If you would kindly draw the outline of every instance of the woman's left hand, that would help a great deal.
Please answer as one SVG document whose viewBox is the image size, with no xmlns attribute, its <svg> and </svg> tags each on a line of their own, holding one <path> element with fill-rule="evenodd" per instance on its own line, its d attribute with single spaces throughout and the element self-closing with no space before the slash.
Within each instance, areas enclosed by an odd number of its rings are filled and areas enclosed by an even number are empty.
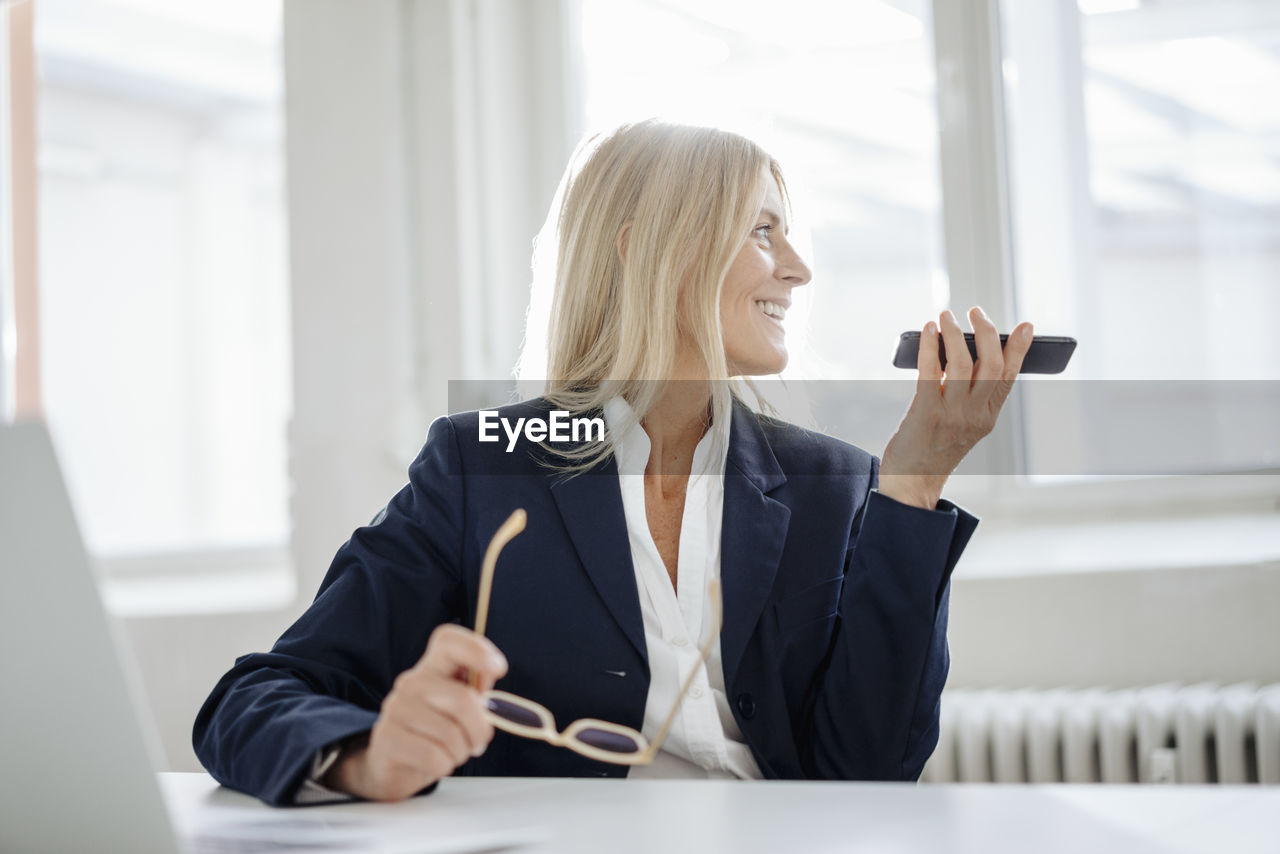
<svg viewBox="0 0 1280 854">
<path fill-rule="evenodd" d="M 1032 340 L 1033 331 L 1031 323 L 1020 323 L 1009 336 L 1003 352 L 995 325 L 976 305 L 968 314 L 975 336 L 978 359 L 974 364 L 959 325 L 951 310 L 943 312 L 939 319 L 948 359 L 945 374 L 939 361 L 938 329 L 932 321 L 925 325 L 919 344 L 917 392 L 900 426 L 887 445 L 881 463 L 878 488 L 881 493 L 900 502 L 934 510 L 947 478 L 972 447 L 993 429 L 999 413 L 1012 388 Z"/>
</svg>

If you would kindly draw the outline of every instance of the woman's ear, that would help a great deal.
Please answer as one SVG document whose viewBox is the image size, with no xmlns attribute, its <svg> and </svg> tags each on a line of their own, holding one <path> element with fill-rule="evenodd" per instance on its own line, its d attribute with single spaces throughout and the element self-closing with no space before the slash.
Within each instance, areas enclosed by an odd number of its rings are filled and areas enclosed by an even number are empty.
<svg viewBox="0 0 1280 854">
<path fill-rule="evenodd" d="M 619 259 L 621 263 L 625 264 L 627 254 L 630 230 L 633 222 L 627 221 L 619 231 L 616 240 L 616 246 Z"/>
</svg>

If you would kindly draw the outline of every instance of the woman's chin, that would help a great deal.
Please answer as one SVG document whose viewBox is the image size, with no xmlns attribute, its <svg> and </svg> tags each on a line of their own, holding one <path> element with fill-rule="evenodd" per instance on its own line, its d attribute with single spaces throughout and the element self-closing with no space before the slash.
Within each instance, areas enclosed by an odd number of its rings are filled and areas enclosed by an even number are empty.
<svg viewBox="0 0 1280 854">
<path fill-rule="evenodd" d="M 770 358 L 756 358 L 741 360 L 729 360 L 729 372 L 731 376 L 753 377 L 758 376 L 769 376 L 779 374 L 783 371 L 788 363 L 788 353 L 783 350 Z"/>
</svg>

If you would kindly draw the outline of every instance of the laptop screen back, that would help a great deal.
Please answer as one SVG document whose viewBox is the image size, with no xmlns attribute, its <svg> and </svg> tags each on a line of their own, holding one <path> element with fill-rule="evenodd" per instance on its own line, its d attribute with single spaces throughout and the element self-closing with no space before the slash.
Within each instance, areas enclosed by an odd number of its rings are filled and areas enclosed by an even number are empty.
<svg viewBox="0 0 1280 854">
<path fill-rule="evenodd" d="M 176 843 L 149 756 L 148 745 L 135 703 L 137 680 L 104 610 L 47 431 L 41 424 L 0 425 L 0 662 L 0 851 L 92 851 L 175 852 Z"/>
</svg>

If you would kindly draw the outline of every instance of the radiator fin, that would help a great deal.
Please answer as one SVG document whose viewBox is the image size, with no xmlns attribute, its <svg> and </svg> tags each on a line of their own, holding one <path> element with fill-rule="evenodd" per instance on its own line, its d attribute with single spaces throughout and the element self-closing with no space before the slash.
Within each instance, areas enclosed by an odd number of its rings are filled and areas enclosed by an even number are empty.
<svg viewBox="0 0 1280 854">
<path fill-rule="evenodd" d="M 939 743 L 923 772 L 922 782 L 1144 783 L 1280 783 L 1280 684 L 1260 688 L 1252 682 L 1225 686 L 1208 683 L 1183 685 L 1170 683 L 1129 690 L 1088 689 L 1028 690 L 949 690 L 943 693 Z"/>
</svg>

